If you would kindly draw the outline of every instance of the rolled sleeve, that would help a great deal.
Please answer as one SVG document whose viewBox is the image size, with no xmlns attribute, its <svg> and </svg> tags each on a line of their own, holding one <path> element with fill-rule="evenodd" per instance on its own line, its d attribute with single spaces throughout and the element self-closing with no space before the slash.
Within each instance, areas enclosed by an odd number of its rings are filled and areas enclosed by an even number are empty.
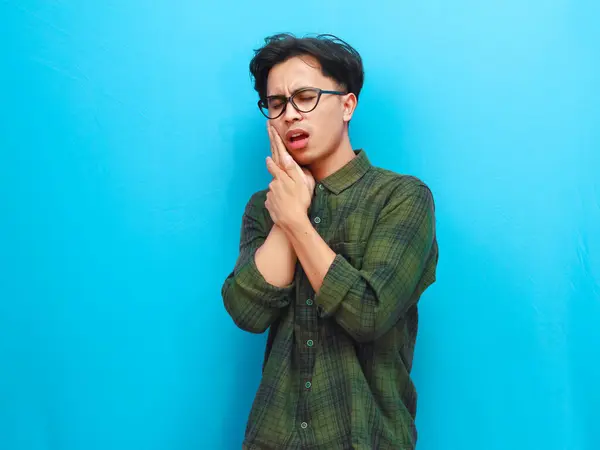
<svg viewBox="0 0 600 450">
<path fill-rule="evenodd" d="M 361 268 L 357 269 L 346 260 L 343 255 L 337 254 L 324 279 L 315 301 L 320 307 L 323 317 L 332 317 L 359 342 L 373 341 L 389 331 L 409 308 L 417 301 L 421 294 L 435 280 L 435 268 L 437 261 L 437 245 L 435 237 L 435 220 L 433 199 L 430 191 L 424 184 L 414 184 L 409 188 L 393 194 L 381 212 L 367 241 Z"/>
<path fill-rule="evenodd" d="M 321 308 L 323 317 L 328 317 L 335 313 L 341 303 L 349 294 L 349 290 L 359 281 L 360 273 L 342 256 L 337 254 L 328 271 L 316 299 L 318 305 Z"/>
<path fill-rule="evenodd" d="M 255 256 L 256 252 L 265 241 L 271 228 L 261 214 L 262 210 L 259 206 L 261 202 L 259 192 L 251 198 L 246 207 L 242 221 L 239 256 L 234 269 L 227 277 L 223 284 L 221 292 L 225 308 L 238 327 L 244 330 L 255 333 L 262 333 L 276 320 L 280 313 L 281 309 L 289 305 L 291 296 L 295 286 L 295 281 L 284 287 L 278 287 L 267 282 L 256 266 Z"/>
</svg>

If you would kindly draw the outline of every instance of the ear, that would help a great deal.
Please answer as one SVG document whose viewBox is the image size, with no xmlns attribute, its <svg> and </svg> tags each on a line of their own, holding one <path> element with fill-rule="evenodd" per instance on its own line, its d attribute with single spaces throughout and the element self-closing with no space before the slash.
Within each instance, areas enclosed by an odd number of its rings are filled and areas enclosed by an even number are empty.
<svg viewBox="0 0 600 450">
<path fill-rule="evenodd" d="M 346 122 L 350 122 L 357 105 L 357 99 L 355 94 L 349 93 L 344 96 L 342 105 L 343 107 L 343 120 Z"/>
</svg>

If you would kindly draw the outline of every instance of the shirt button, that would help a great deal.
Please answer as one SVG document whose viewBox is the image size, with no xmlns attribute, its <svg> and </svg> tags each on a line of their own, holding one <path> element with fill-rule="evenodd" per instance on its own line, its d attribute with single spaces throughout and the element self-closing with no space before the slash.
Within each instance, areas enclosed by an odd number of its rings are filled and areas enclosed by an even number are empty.
<svg viewBox="0 0 600 450">
<path fill-rule="evenodd" d="M 313 300 L 311 299 L 307 299 L 306 301 L 306 305 L 311 306 L 313 305 Z"/>
<path fill-rule="evenodd" d="M 309 426 L 308 425 L 306 422 L 302 422 L 301 424 L 301 428 L 304 429 L 305 429 Z"/>
<path fill-rule="evenodd" d="M 317 224 L 321 223 L 321 218 L 317 216 L 317 217 L 314 218 L 314 222 Z"/>
<path fill-rule="evenodd" d="M 321 184 L 318 185 L 319 190 L 323 190 L 324 188 L 325 187 Z"/>
<path fill-rule="evenodd" d="M 311 382 L 309 381 L 308 380 L 305 384 L 306 389 L 310 389 L 311 386 Z"/>
<path fill-rule="evenodd" d="M 308 347 L 312 347 L 314 343 L 313 340 L 308 340 L 306 343 Z"/>
</svg>

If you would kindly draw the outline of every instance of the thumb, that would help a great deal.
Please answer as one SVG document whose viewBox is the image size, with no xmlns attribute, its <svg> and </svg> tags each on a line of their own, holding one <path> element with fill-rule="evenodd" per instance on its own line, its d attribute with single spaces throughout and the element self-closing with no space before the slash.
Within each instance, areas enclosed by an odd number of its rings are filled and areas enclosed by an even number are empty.
<svg viewBox="0 0 600 450">
<path fill-rule="evenodd" d="M 290 169 L 293 168 L 295 160 L 294 162 L 293 158 L 287 153 L 286 152 L 283 156 L 283 162 L 284 166 L 286 169 Z"/>
<path fill-rule="evenodd" d="M 283 157 L 283 162 L 285 169 L 286 173 L 295 181 L 301 181 L 303 178 L 303 173 L 300 167 L 292 157 L 287 153 Z"/>
</svg>

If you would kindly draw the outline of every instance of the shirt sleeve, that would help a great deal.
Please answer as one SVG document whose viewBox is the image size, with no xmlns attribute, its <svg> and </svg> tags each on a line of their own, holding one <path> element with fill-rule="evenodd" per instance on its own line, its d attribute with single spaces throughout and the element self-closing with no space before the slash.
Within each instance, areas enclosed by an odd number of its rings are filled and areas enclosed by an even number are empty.
<svg viewBox="0 0 600 450">
<path fill-rule="evenodd" d="M 285 287 L 274 286 L 266 281 L 258 269 L 255 262 L 255 254 L 257 250 L 265 241 L 272 227 L 272 222 L 268 222 L 265 216 L 264 197 L 260 192 L 253 195 L 247 204 L 243 215 L 239 249 L 239 254 L 234 269 L 227 277 L 221 289 L 222 296 L 225 308 L 238 327 L 244 330 L 255 333 L 263 333 L 278 317 L 282 308 L 289 305 L 294 282 Z"/>
<path fill-rule="evenodd" d="M 315 301 L 320 307 L 323 317 L 333 317 L 357 342 L 367 342 L 379 338 L 392 328 L 407 310 L 416 303 L 424 290 L 435 281 L 435 267 L 437 263 L 437 244 L 435 236 L 435 224 L 434 203 L 430 190 L 421 183 L 411 183 L 410 187 L 396 190 L 379 215 L 367 243 L 360 271 L 354 267 L 341 255 L 337 254 L 324 279 Z"/>
</svg>

